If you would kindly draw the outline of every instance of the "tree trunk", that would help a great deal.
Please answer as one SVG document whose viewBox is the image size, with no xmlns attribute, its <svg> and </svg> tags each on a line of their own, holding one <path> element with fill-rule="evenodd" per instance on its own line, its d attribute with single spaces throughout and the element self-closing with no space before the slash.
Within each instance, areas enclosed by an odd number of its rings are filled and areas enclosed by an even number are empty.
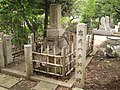
<svg viewBox="0 0 120 90">
<path fill-rule="evenodd" d="M 49 5 L 48 0 L 45 0 L 45 13 L 44 26 L 44 34 L 43 35 L 45 39 L 46 36 L 46 30 L 48 26 L 48 9 Z"/>
</svg>

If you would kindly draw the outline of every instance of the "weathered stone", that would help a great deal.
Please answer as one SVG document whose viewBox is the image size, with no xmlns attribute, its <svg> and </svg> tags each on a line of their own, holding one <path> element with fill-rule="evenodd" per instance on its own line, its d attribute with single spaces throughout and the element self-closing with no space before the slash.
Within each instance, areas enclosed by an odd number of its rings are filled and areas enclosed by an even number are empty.
<svg viewBox="0 0 120 90">
<path fill-rule="evenodd" d="M 12 54 L 12 50 L 11 37 L 10 35 L 4 35 L 3 43 L 4 47 L 4 53 L 5 65 L 7 65 L 12 62 L 13 62 Z"/>
<path fill-rule="evenodd" d="M 111 16 L 110 18 L 110 27 L 113 28 L 114 28 L 114 20 Z"/>
<path fill-rule="evenodd" d="M 34 34 L 32 33 L 31 32 L 28 36 L 28 44 L 32 45 L 32 51 L 36 50 L 35 46 L 34 43 L 35 45 L 34 38 Z"/>
<path fill-rule="evenodd" d="M 71 90 L 83 90 L 85 89 L 78 88 L 74 88 Z"/>
<path fill-rule="evenodd" d="M 59 31 L 56 29 L 51 29 L 53 28 L 49 29 L 51 28 L 47 29 L 47 38 L 55 38 L 59 37 Z"/>
<path fill-rule="evenodd" d="M 97 30 L 96 29 L 92 30 L 92 33 L 96 34 L 107 35 L 112 35 L 114 33 L 111 31 L 104 30 L 104 31 L 100 29 L 101 30 Z"/>
<path fill-rule="evenodd" d="M 118 32 L 118 27 L 119 26 L 115 25 L 115 32 Z"/>
<path fill-rule="evenodd" d="M 30 45 L 24 45 L 24 49 L 25 57 L 25 61 L 26 73 L 26 77 L 28 80 L 33 73 L 32 60 L 32 46 Z"/>
<path fill-rule="evenodd" d="M 84 86 L 85 74 L 85 67 L 86 53 L 86 39 L 87 29 L 87 25 L 83 23 L 81 23 L 77 25 L 77 29 L 76 44 L 76 61 L 75 74 L 76 82 L 75 83 L 76 87 L 83 87 Z"/>
<path fill-rule="evenodd" d="M 3 53 L 3 46 L 1 38 L 0 39 L 0 68 L 4 67 L 5 65 Z"/>
<path fill-rule="evenodd" d="M 105 17 L 102 17 L 100 20 L 101 25 L 100 25 L 99 29 L 102 30 L 106 30 Z"/>
<path fill-rule="evenodd" d="M 120 32 L 120 22 L 118 22 L 118 32 Z"/>
<path fill-rule="evenodd" d="M 8 89 L 1 87 L 0 86 L 0 90 L 8 90 Z"/>
<path fill-rule="evenodd" d="M 0 37 L 2 41 L 3 39 L 3 32 L 0 32 Z"/>
<path fill-rule="evenodd" d="M 56 90 L 56 89 L 58 85 L 50 83 L 44 82 L 45 81 L 41 81 L 32 89 L 39 90 Z"/>
<path fill-rule="evenodd" d="M 106 30 L 110 30 L 110 23 L 109 16 L 105 16 L 106 26 Z"/>
<path fill-rule="evenodd" d="M 0 86 L 7 88 L 11 88 L 13 86 L 20 81 L 16 78 L 8 75 L 0 74 Z M 1 89 L 0 88 L 0 90 L 1 90 Z M 3 88 L 3 90 L 4 90 L 4 89 Z"/>
<path fill-rule="evenodd" d="M 59 4 L 51 4 L 50 7 L 50 27 L 57 29 L 61 29 L 61 5 Z"/>
</svg>

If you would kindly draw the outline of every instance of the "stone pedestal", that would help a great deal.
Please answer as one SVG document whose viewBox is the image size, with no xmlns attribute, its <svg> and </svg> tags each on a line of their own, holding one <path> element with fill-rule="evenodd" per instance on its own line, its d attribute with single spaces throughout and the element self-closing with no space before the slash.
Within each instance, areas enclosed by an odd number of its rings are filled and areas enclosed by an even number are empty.
<svg viewBox="0 0 120 90">
<path fill-rule="evenodd" d="M 29 79 L 30 79 L 30 77 L 33 73 L 32 60 L 32 46 L 30 45 L 24 45 L 24 50 L 25 56 L 25 60 L 26 74 L 26 78 Z"/>
<path fill-rule="evenodd" d="M 12 54 L 12 50 L 11 37 L 10 35 L 4 35 L 3 43 L 4 47 L 4 53 L 5 65 L 7 65 L 11 63 L 12 62 L 13 62 Z"/>
</svg>

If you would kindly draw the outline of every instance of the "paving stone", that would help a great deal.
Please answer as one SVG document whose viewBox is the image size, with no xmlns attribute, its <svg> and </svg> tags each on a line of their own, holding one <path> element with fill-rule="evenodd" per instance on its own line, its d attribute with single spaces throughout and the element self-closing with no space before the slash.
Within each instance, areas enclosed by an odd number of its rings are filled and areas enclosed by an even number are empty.
<svg viewBox="0 0 120 90">
<path fill-rule="evenodd" d="M 78 88 L 74 88 L 71 90 L 83 90 L 85 89 Z"/>
<path fill-rule="evenodd" d="M 17 78 L 7 75 L 3 74 L 0 74 L 0 86 L 7 88 L 10 88 L 19 82 L 19 80 L 17 80 Z M 1 89 L 0 88 L 0 90 L 1 90 Z"/>
<path fill-rule="evenodd" d="M 8 89 L 1 87 L 0 86 L 0 90 L 8 90 Z"/>
<path fill-rule="evenodd" d="M 41 81 L 32 89 L 39 90 L 55 90 L 56 89 L 58 85 L 50 83 L 44 82 L 45 81 Z"/>
</svg>

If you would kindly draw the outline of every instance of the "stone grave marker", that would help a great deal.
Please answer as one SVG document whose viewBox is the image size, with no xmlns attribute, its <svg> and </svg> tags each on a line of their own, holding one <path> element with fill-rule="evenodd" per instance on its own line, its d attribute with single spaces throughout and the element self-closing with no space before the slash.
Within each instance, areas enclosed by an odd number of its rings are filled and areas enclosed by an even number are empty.
<svg viewBox="0 0 120 90">
<path fill-rule="evenodd" d="M 106 30 L 110 30 L 110 21 L 109 18 L 110 20 L 109 16 L 105 16 L 106 28 Z"/>
<path fill-rule="evenodd" d="M 86 53 L 86 39 L 87 29 L 87 25 L 83 23 L 81 23 L 77 25 L 77 29 L 76 44 L 76 61 L 75 74 L 76 82 L 75 83 L 76 87 L 83 87 L 84 86 L 85 74 L 85 67 Z"/>
<path fill-rule="evenodd" d="M 106 30 L 106 28 L 105 17 L 102 17 L 100 20 L 101 25 L 100 25 L 99 29 L 102 30 Z"/>
</svg>

